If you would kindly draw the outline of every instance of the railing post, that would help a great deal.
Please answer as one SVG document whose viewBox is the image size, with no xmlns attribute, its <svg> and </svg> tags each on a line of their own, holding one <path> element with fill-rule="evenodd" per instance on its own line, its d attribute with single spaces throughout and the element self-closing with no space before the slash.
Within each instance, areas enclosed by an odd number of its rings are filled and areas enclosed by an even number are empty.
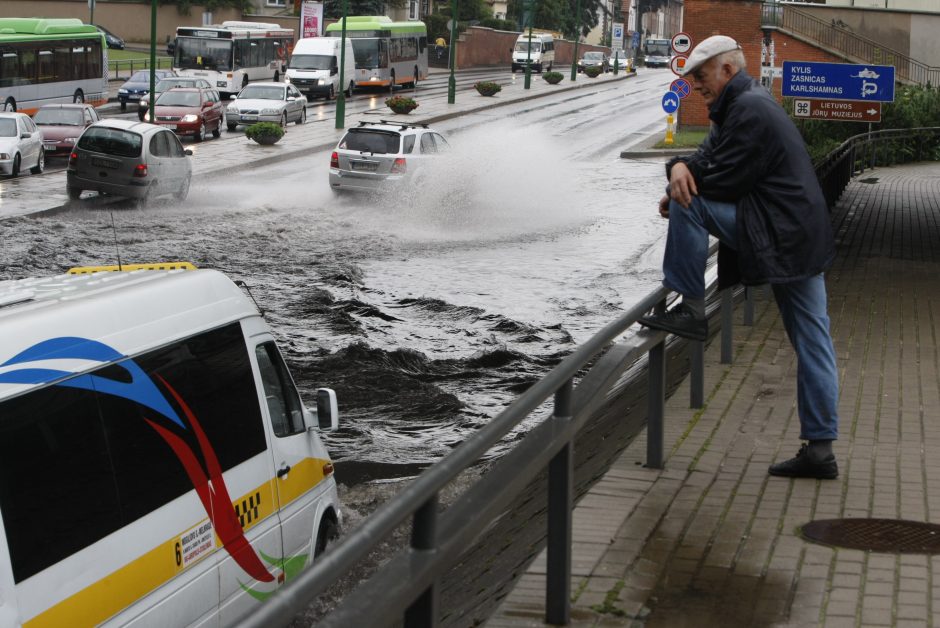
<svg viewBox="0 0 940 628">
<path fill-rule="evenodd" d="M 570 622 L 570 600 L 573 493 L 574 466 L 573 443 L 569 440 L 551 460 L 548 470 L 548 508 L 546 592 L 546 623 L 564 625 Z M 568 380 L 555 394 L 555 407 L 553 420 L 570 421 L 572 414 L 572 381 Z"/>
<path fill-rule="evenodd" d="M 727 288 L 722 290 L 721 299 L 721 364 L 730 364 L 733 360 L 733 288 Z"/>
<path fill-rule="evenodd" d="M 649 352 L 648 361 L 648 408 L 647 431 L 647 467 L 659 469 L 663 468 L 664 446 L 664 417 L 665 395 L 665 339 L 652 348 Z M 656 309 L 665 308 L 665 304 L 661 302 Z"/>
<path fill-rule="evenodd" d="M 744 291 L 745 297 L 743 315 L 743 325 L 748 326 L 753 326 L 755 309 L 754 291 L 749 287 L 745 286 Z"/>
<path fill-rule="evenodd" d="M 704 405 L 704 342 L 692 340 L 689 345 L 690 375 L 690 408 L 702 408 Z"/>
<path fill-rule="evenodd" d="M 423 505 L 414 513 L 411 538 L 411 552 L 432 552 L 436 549 L 437 541 L 436 537 L 437 527 L 437 508 L 438 500 L 436 494 Z M 438 611 L 438 584 L 434 582 L 409 606 L 405 613 L 403 624 L 405 628 L 433 628 L 437 625 Z"/>
</svg>

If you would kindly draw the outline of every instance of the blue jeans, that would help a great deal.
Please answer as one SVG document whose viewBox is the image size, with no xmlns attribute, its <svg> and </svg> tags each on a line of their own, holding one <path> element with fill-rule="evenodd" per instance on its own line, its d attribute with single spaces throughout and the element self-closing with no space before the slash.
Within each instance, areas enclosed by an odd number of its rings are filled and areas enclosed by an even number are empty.
<svg viewBox="0 0 940 628">
<path fill-rule="evenodd" d="M 834 350 L 830 334 L 825 283 L 822 273 L 802 280 L 772 284 L 772 289 L 790 341 L 797 355 L 798 410 L 801 428 L 800 438 L 806 440 L 836 440 L 838 433 L 838 375 Z M 663 269 L 665 286 L 689 298 L 705 298 L 704 272 L 707 258 L 709 233 L 718 238 L 724 245 L 737 249 L 735 204 L 712 201 L 696 195 L 687 209 L 675 202 L 670 202 L 670 215 Z"/>
</svg>

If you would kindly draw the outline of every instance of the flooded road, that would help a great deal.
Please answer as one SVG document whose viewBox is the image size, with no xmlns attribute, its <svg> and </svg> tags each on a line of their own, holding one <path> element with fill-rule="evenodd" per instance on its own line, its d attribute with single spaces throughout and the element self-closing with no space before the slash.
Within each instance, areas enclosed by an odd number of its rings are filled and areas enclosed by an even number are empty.
<svg viewBox="0 0 940 628">
<path fill-rule="evenodd" d="M 175 260 L 186 260 L 245 281 L 276 334 L 304 398 L 311 402 L 316 387 L 332 386 L 339 397 L 341 429 L 324 437 L 335 460 L 348 520 L 353 525 L 393 492 L 396 479 L 410 477 L 446 454 L 589 336 L 658 284 L 665 224 L 655 210 L 664 185 L 663 160 L 630 161 L 619 158 L 620 151 L 664 126 L 658 102 L 672 75 L 652 71 L 591 93 L 581 90 L 457 118 L 434 126 L 447 137 L 454 150 L 436 163 L 421 184 L 401 194 L 335 198 L 327 183 L 328 151 L 237 175 L 194 180 L 186 206 L 158 205 L 142 210 L 81 209 L 50 217 L 0 220 L 1 279 L 62 272 L 72 266 Z"/>
</svg>

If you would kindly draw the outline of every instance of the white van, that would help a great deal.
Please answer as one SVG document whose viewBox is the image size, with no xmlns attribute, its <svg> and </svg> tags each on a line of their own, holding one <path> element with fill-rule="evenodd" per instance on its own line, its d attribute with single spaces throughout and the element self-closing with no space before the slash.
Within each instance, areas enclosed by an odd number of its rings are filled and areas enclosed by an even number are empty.
<svg viewBox="0 0 940 628">
<path fill-rule="evenodd" d="M 549 33 L 531 33 L 531 53 L 528 52 L 530 39 L 528 32 L 524 32 L 518 37 L 512 52 L 512 72 L 519 70 L 525 71 L 527 59 L 533 70 L 540 73 L 545 69 L 552 71 L 555 54 L 553 35 Z"/>
<path fill-rule="evenodd" d="M 210 270 L 145 270 L 99 272 L 0 282 L 0 626 L 230 626 L 238 621 L 311 563 L 340 528 L 341 515 L 331 460 L 318 437 L 318 430 L 337 428 L 336 394 L 327 389 L 317 390 L 317 411 L 305 409 L 269 328 L 250 299 L 223 274 Z"/>
<path fill-rule="evenodd" d="M 335 37 L 302 38 L 294 46 L 285 75 L 286 81 L 292 83 L 296 88 L 310 97 L 321 96 L 331 100 L 342 88 L 340 82 L 341 38 Z M 351 41 L 348 37 L 345 42 L 345 53 L 343 79 L 346 84 L 345 94 L 350 97 L 354 86 L 355 60 Z"/>
</svg>

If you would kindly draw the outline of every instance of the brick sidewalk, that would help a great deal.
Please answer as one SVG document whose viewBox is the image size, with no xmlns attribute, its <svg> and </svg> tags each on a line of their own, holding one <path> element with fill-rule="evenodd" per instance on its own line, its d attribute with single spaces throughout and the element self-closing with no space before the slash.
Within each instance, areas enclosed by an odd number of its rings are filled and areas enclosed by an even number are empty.
<svg viewBox="0 0 940 628">
<path fill-rule="evenodd" d="M 687 383 L 674 394 L 666 410 L 666 470 L 644 469 L 646 438 L 638 438 L 578 506 L 575 514 L 572 626 L 720 627 L 731 626 L 940 626 L 940 561 L 930 556 L 869 553 L 810 544 L 797 537 L 797 527 L 811 520 L 840 517 L 878 517 L 940 522 L 940 279 L 940 164 L 918 164 L 870 171 L 852 182 L 833 214 L 839 256 L 828 277 L 832 329 L 842 380 L 840 402 L 841 438 L 835 445 L 841 476 L 834 482 L 772 478 L 765 473 L 769 464 L 797 453 L 799 424 L 795 409 L 795 358 L 768 290 L 758 289 L 754 327 L 736 326 L 734 364 L 719 364 L 720 343 L 714 341 L 706 352 L 706 407 L 690 411 Z M 492 628 L 544 625 L 544 551 L 487 624 Z"/>
</svg>

